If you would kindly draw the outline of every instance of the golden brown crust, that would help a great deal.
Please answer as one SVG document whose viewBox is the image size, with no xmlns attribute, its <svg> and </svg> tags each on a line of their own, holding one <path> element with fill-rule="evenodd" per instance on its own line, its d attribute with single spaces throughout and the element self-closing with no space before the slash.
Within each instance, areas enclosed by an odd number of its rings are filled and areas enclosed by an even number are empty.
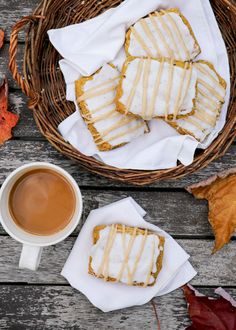
<svg viewBox="0 0 236 330">
<path fill-rule="evenodd" d="M 219 80 L 220 85 L 225 89 L 226 89 L 227 85 L 226 81 L 219 75 L 215 68 L 213 64 L 207 61 L 203 60 L 199 60 L 193 63 L 199 63 L 206 64 L 209 68 L 213 70 L 217 76 Z M 186 129 L 182 128 L 178 126 L 177 122 L 170 121 L 168 124 L 178 131 L 180 134 L 185 135 L 190 135 L 194 137 L 197 141 L 201 142 L 202 141 L 198 138 L 191 132 Z M 221 105 L 218 110 L 220 111 L 216 117 L 216 121 L 218 120 L 220 113 L 221 110 L 224 103 L 222 101 Z M 198 93 L 197 91 L 196 98 Z"/>
<path fill-rule="evenodd" d="M 213 70 L 217 76 L 219 80 L 220 85 L 225 89 L 227 88 L 227 84 L 226 82 L 219 74 L 216 70 L 213 64 L 210 62 L 203 60 L 199 60 L 195 62 L 194 61 L 193 65 L 199 63 L 206 64 L 209 68 Z"/>
<path fill-rule="evenodd" d="M 199 139 L 197 139 L 195 135 L 189 131 L 178 126 L 176 122 L 171 121 L 167 123 L 176 130 L 182 135 L 189 135 L 193 136 L 196 140 L 200 142 Z"/>
<path fill-rule="evenodd" d="M 164 248 L 165 238 L 159 235 L 152 231 L 149 230 L 147 231 L 148 235 L 153 234 L 157 235 L 157 236 L 159 240 L 159 244 L 160 252 L 158 257 L 156 263 L 157 270 L 156 273 L 152 273 L 152 277 L 153 276 L 155 280 L 150 284 L 147 286 L 153 286 L 156 282 L 157 277 L 160 271 L 161 271 L 164 252 Z M 99 238 L 100 231 L 107 227 L 107 225 L 99 225 L 94 228 L 93 233 L 93 245 L 94 243 L 95 245 Z M 96 277 L 97 277 L 91 266 L 92 262 L 92 257 L 90 256 L 89 260 L 88 273 Z M 134 227 L 126 226 L 125 227 L 125 233 L 130 234 L 134 233 L 133 232 Z M 137 234 L 144 235 L 145 233 L 145 229 L 139 228 L 137 228 Z M 122 224 L 117 224 L 117 231 L 118 233 L 122 233 Z M 112 282 L 117 282 L 116 278 L 108 277 L 105 281 Z M 133 281 L 132 286 L 144 286 L 144 282 L 140 283 L 134 282 Z M 100 275 L 98 278 L 104 279 L 104 275 Z"/>
<path fill-rule="evenodd" d="M 91 121 L 92 117 L 88 108 L 87 104 L 85 100 L 78 102 L 80 112 L 86 124 L 94 139 L 98 149 L 101 151 L 108 151 L 122 146 L 126 144 L 127 143 L 122 143 L 118 145 L 114 146 L 113 147 L 110 143 L 103 140 L 100 134 L 95 127 Z M 75 89 L 76 99 L 84 94 L 84 87 L 86 83 L 90 80 L 93 80 L 94 76 L 100 72 L 101 68 L 100 69 L 96 71 L 93 75 L 87 77 L 83 77 L 76 81 L 75 82 Z M 145 133 L 149 133 L 149 128 L 147 123 L 145 121 Z M 114 68 L 116 68 L 115 67 L 111 62 L 109 65 Z"/>
<path fill-rule="evenodd" d="M 126 57 L 132 56 L 129 52 L 130 41 L 131 33 L 132 32 L 131 29 L 130 27 L 126 33 L 124 48 L 125 48 Z M 133 25 L 134 27 L 134 24 Z"/>
<path fill-rule="evenodd" d="M 198 48 L 198 53 L 196 54 L 194 58 L 198 56 L 201 52 L 201 48 L 200 47 L 190 24 L 184 15 L 182 15 L 178 8 L 172 8 L 170 9 L 169 9 L 158 12 L 161 16 L 165 14 L 167 12 L 171 13 L 170 12 L 178 14 L 181 18 L 183 22 L 187 27 L 189 31 L 195 42 L 195 46 L 197 50 Z M 132 56 L 129 52 L 130 41 L 131 33 L 131 29 L 129 28 L 126 34 L 125 45 L 125 51 L 127 56 Z M 157 16 L 155 12 L 154 12 L 149 15 L 156 16 Z M 144 17 L 143 18 L 149 17 L 148 16 L 148 15 Z M 139 21 L 137 21 L 133 26 L 138 22 Z"/>
<path fill-rule="evenodd" d="M 91 122 L 92 117 L 88 108 L 87 104 L 85 100 L 78 102 L 80 112 L 86 124 L 94 139 L 95 141 L 95 138 L 98 144 L 96 144 L 97 146 L 100 151 L 105 151 L 112 150 L 113 146 L 107 142 L 103 141 L 101 137 L 99 132 L 97 131 L 95 127 Z M 101 69 L 97 71 L 92 75 L 88 77 L 83 77 L 76 81 L 75 83 L 75 87 L 76 99 L 84 94 L 84 87 L 87 81 L 92 80 L 93 80 L 95 74 L 99 73 Z M 120 144 L 119 146 L 115 146 L 117 147 L 121 146 Z"/>
<path fill-rule="evenodd" d="M 123 81 L 125 78 L 127 69 L 129 64 L 134 60 L 139 58 L 141 57 L 128 56 L 125 61 L 122 68 L 121 73 L 120 79 L 117 87 L 115 99 L 116 106 L 116 110 L 123 114 L 127 115 L 132 116 L 135 118 L 142 118 L 141 115 L 134 114 L 129 111 L 127 112 L 126 106 L 120 101 L 121 98 L 123 94 L 123 90 L 122 85 L 123 85 Z M 179 115 L 178 114 L 177 119 L 184 118 L 194 114 L 195 110 L 194 111 L 195 102 L 195 98 L 193 101 L 193 110 L 187 114 L 183 115 Z M 173 64 L 179 67 L 184 68 L 185 64 L 185 62 L 175 60 Z M 157 117 L 152 117 L 155 118 L 159 119 L 163 119 L 166 117 L 164 116 L 155 116 Z M 172 120 L 173 119 L 173 115 L 168 115 L 168 120 Z M 150 58 L 153 60 L 160 62 L 160 60 L 155 58 Z M 169 62 L 169 59 L 165 59 L 166 62 Z M 147 59 L 147 56 L 142 58 Z"/>
<path fill-rule="evenodd" d="M 183 22 L 188 28 L 190 32 L 190 33 L 193 38 L 195 42 L 195 46 L 198 50 L 198 52 L 195 56 L 194 58 L 196 58 L 201 52 L 201 48 L 198 42 L 191 26 L 189 22 L 186 18 L 179 10 L 175 8 L 176 9 L 170 9 L 169 11 L 175 12 L 178 13 L 181 18 Z"/>
</svg>

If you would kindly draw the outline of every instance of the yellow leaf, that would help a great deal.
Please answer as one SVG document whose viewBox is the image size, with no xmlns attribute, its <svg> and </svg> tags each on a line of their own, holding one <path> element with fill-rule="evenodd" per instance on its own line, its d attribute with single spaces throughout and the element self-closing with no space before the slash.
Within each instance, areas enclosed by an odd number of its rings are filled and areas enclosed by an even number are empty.
<svg viewBox="0 0 236 330">
<path fill-rule="evenodd" d="M 197 184 L 195 184 L 187 188 L 188 191 L 193 194 L 196 198 L 200 199 L 204 199 L 208 200 L 209 210 L 208 219 L 213 229 L 215 237 L 215 244 L 214 248 L 213 253 L 219 250 L 227 243 L 228 243 L 236 228 L 236 169 L 231 169 L 221 173 Z"/>
</svg>

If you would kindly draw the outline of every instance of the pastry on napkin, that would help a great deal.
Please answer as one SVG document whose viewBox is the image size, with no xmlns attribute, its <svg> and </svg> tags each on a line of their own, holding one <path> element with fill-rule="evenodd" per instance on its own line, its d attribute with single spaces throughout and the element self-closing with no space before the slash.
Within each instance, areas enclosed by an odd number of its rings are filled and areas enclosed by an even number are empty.
<svg viewBox="0 0 236 330">
<path fill-rule="evenodd" d="M 76 94 L 77 100 L 81 114 L 87 125 L 99 150 L 104 151 L 110 150 L 121 146 L 127 143 L 148 131 L 147 125 L 143 120 L 134 118 L 130 116 L 125 116 L 116 111 L 116 105 L 114 101 L 116 93 L 116 90 L 120 76 L 120 72 L 113 66 L 106 63 L 101 69 L 91 76 L 81 78 L 75 82 Z"/>
<path fill-rule="evenodd" d="M 170 168 L 176 166 L 178 160 L 185 165 L 190 165 L 193 161 L 196 148 L 207 148 L 219 133 L 225 123 L 229 98 L 230 84 L 229 66 L 226 48 L 213 11 L 210 4 L 209 0 L 129 0 L 125 0 L 119 6 L 110 9 L 96 17 L 78 24 L 74 24 L 63 28 L 47 31 L 51 42 L 63 58 L 59 63 L 66 82 L 66 96 L 67 100 L 73 101 L 77 110 L 60 124 L 58 128 L 64 139 L 69 142 L 82 153 L 88 156 L 92 156 L 108 165 L 126 169 L 153 170 Z M 125 59 L 124 44 L 127 30 L 140 19 L 155 11 L 170 9 L 171 8 L 178 8 L 181 13 L 188 21 L 201 49 L 201 53 L 196 60 L 203 59 L 210 62 L 215 66 L 216 70 L 225 80 L 227 84 L 227 90 L 225 102 L 215 127 L 206 139 L 201 144 L 190 135 L 180 135 L 177 131 L 162 120 L 155 119 L 150 122 L 150 133 L 144 135 L 119 148 L 105 152 L 100 152 L 96 146 L 86 125 L 78 110 L 75 93 L 74 82 L 82 76 L 90 76 L 106 63 L 114 63 L 120 70 Z"/>
<path fill-rule="evenodd" d="M 156 11 L 141 19 L 134 24 L 128 31 L 126 35 L 125 48 L 127 54 L 132 56 L 141 57 L 146 56 L 156 58 L 164 57 L 167 58 L 173 58 L 180 61 L 189 61 L 194 59 L 201 51 L 199 45 L 192 29 L 187 19 L 180 12 L 177 8 L 174 8 L 166 10 Z"/>
<path fill-rule="evenodd" d="M 132 198 L 128 197 L 103 207 L 91 211 L 84 225 L 81 230 L 61 273 L 67 279 L 71 286 L 82 292 L 91 302 L 95 306 L 105 312 L 132 306 L 145 304 L 155 296 L 164 295 L 178 288 L 191 280 L 197 274 L 188 260 L 189 256 L 171 236 L 156 226 L 146 222 L 143 218 L 146 213 Z M 162 264 L 162 268 L 154 285 L 145 288 L 137 286 L 131 286 L 121 283 L 106 282 L 89 274 L 88 269 L 90 254 L 93 244 L 93 231 L 96 226 L 118 224 L 142 228 L 152 231 L 165 238 L 164 250 Z"/>
<path fill-rule="evenodd" d="M 105 225 L 96 226 L 93 231 L 93 245 L 89 259 L 88 273 L 109 282 L 120 282 L 129 285 L 140 286 L 142 287 L 153 286 L 156 282 L 159 272 L 161 271 L 162 265 L 165 238 L 149 230 L 136 227 L 125 226 L 124 224 L 113 224 L 109 226 Z"/>
<path fill-rule="evenodd" d="M 150 120 L 153 118 L 165 118 L 165 120 L 174 119 L 184 116 L 188 116 L 193 112 L 196 93 L 196 85 L 197 75 L 196 71 L 193 67 L 192 63 L 175 61 L 175 60 L 158 59 L 131 57 L 128 57 L 124 64 L 121 72 L 122 76 L 118 85 L 116 99 L 117 110 L 124 114 L 132 114 L 145 120 Z"/>
<path fill-rule="evenodd" d="M 211 133 L 215 126 L 220 114 L 224 101 L 226 90 L 226 83 L 224 79 L 217 73 L 214 67 L 211 63 L 204 61 L 200 61 L 193 63 L 193 65 L 197 72 L 197 93 L 195 103 L 195 110 L 194 114 L 186 118 L 183 118 L 173 122 L 169 122 L 169 124 L 176 128 L 181 134 L 189 134 L 193 136 L 201 142 Z"/>
</svg>

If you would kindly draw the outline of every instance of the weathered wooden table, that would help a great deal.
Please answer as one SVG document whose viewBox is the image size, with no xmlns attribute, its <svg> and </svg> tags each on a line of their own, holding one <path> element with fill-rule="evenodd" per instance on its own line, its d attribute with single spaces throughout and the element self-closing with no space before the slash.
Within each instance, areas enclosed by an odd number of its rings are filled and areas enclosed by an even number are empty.
<svg viewBox="0 0 236 330">
<path fill-rule="evenodd" d="M 236 298 L 236 243 L 235 239 L 215 255 L 211 255 L 214 240 L 212 232 L 207 220 L 207 203 L 203 201 L 197 201 L 184 190 L 185 186 L 203 179 L 221 170 L 236 166 L 236 144 L 232 145 L 226 155 L 200 172 L 178 181 L 163 181 L 147 187 L 139 188 L 109 181 L 101 177 L 88 173 L 77 165 L 57 152 L 40 134 L 34 122 L 31 112 L 27 108 L 26 99 L 13 81 L 7 68 L 10 28 L 20 17 L 31 13 L 37 4 L 39 0 L 0 0 L 0 26 L 6 30 L 6 43 L 0 53 L 0 73 L 7 73 L 10 85 L 10 106 L 12 110 L 20 114 L 20 121 L 14 132 L 14 138 L 0 148 L 0 185 L 10 172 L 20 165 L 33 161 L 47 161 L 59 165 L 72 174 L 81 188 L 84 200 L 84 210 L 80 227 L 67 239 L 58 245 L 44 249 L 39 270 L 35 272 L 17 269 L 21 249 L 21 245 L 9 237 L 0 227 L 0 329 L 111 329 L 157 329 L 156 321 L 151 303 L 141 306 L 104 314 L 90 304 L 82 294 L 71 288 L 60 274 L 63 265 L 72 247 L 78 233 L 90 210 L 107 204 L 127 196 L 132 196 L 148 213 L 147 220 L 161 227 L 170 233 L 191 256 L 191 261 L 198 273 L 191 283 L 207 295 L 213 293 L 213 288 L 220 286 L 226 287 L 228 292 Z M 187 315 L 186 304 L 180 289 L 171 294 L 155 299 L 162 329 L 167 330 L 184 329 L 190 322 Z M 22 57 L 23 49 L 23 36 L 20 36 L 21 43 L 19 47 Z"/>
</svg>

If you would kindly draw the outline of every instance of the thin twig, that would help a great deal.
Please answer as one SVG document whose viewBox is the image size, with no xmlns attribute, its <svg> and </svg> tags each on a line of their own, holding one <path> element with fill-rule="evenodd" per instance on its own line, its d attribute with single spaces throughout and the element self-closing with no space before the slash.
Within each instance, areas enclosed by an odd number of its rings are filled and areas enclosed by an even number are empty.
<svg viewBox="0 0 236 330">
<path fill-rule="evenodd" d="M 155 315 L 157 322 L 157 330 L 161 330 L 161 328 L 160 321 L 158 317 L 156 305 L 154 299 L 154 297 L 151 301 L 151 303 L 153 307 Z"/>
</svg>

